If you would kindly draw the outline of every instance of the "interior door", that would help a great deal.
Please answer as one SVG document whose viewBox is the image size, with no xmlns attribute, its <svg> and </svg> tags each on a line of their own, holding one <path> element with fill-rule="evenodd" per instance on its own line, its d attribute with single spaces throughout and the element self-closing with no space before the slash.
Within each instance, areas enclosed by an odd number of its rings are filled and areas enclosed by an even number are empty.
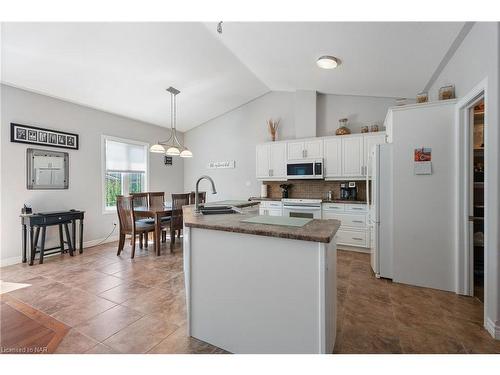
<svg viewBox="0 0 500 375">
<path fill-rule="evenodd" d="M 288 142 L 288 160 L 298 160 L 303 159 L 305 158 L 304 153 L 304 142 L 300 141 L 301 142 Z"/>
<path fill-rule="evenodd" d="M 286 178 L 286 154 L 287 146 L 285 142 L 280 143 L 274 143 L 270 144 L 270 161 L 271 177 L 282 178 Z"/>
<path fill-rule="evenodd" d="M 330 138 L 324 140 L 324 153 L 325 173 L 325 177 L 342 177 L 342 147 L 341 138 Z"/>
<path fill-rule="evenodd" d="M 363 164 L 363 137 L 359 136 L 354 137 L 342 137 L 342 175 L 345 177 L 356 177 L 363 176 L 362 170 Z"/>
<path fill-rule="evenodd" d="M 314 158 L 316 159 L 323 158 L 323 144 L 322 140 L 313 140 L 309 141 L 305 141 L 304 144 L 304 148 L 305 152 L 304 154 L 306 158 Z"/>
<path fill-rule="evenodd" d="M 256 150 L 256 178 L 265 178 L 269 177 L 270 169 L 270 144 L 260 144 L 262 145 L 257 145 Z"/>
</svg>

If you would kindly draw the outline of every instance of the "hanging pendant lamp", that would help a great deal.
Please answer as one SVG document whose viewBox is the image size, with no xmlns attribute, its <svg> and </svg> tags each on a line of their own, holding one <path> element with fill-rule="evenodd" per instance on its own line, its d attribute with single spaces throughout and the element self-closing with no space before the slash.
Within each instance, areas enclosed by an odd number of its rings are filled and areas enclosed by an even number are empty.
<svg viewBox="0 0 500 375">
<path fill-rule="evenodd" d="M 159 141 L 155 144 L 150 147 L 150 152 L 155 153 L 164 153 L 169 156 L 179 156 L 183 158 L 188 158 L 193 157 L 192 152 L 188 148 L 181 144 L 177 137 L 176 132 L 176 96 L 181 92 L 173 87 L 169 87 L 167 90 L 171 95 L 171 132 L 170 136 L 167 140 L 163 141 Z"/>
</svg>

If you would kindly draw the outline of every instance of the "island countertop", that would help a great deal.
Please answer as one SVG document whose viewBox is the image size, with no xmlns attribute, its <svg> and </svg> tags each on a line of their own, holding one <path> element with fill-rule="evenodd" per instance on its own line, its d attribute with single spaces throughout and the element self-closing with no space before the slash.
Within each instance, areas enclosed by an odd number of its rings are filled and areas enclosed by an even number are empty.
<svg viewBox="0 0 500 375">
<path fill-rule="evenodd" d="M 207 229 L 256 235 L 307 241 L 326 243 L 330 243 L 340 227 L 340 221 L 330 219 L 326 220 L 314 219 L 308 223 L 301 227 L 297 227 L 277 225 L 259 224 L 241 222 L 241 220 L 250 218 L 259 215 L 255 210 L 243 210 L 243 214 L 229 214 L 207 215 L 194 216 L 194 205 L 183 206 L 183 215 L 184 225 L 188 227 L 195 228 Z"/>
</svg>

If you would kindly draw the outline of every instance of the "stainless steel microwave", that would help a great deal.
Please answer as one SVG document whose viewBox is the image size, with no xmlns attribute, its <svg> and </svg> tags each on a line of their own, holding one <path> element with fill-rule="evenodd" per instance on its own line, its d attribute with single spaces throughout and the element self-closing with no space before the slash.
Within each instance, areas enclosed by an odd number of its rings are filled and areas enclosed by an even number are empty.
<svg viewBox="0 0 500 375">
<path fill-rule="evenodd" d="M 323 179 L 323 159 L 309 159 L 307 160 L 291 160 L 287 162 L 287 179 Z"/>
</svg>

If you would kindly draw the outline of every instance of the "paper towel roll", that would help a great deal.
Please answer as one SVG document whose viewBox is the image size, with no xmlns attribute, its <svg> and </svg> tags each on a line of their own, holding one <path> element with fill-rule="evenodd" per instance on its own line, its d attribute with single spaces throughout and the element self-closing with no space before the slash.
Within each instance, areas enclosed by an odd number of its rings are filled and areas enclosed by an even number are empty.
<svg viewBox="0 0 500 375">
<path fill-rule="evenodd" d="M 269 185 L 263 184 L 261 186 L 261 198 L 267 198 L 268 190 L 268 186 Z"/>
</svg>

